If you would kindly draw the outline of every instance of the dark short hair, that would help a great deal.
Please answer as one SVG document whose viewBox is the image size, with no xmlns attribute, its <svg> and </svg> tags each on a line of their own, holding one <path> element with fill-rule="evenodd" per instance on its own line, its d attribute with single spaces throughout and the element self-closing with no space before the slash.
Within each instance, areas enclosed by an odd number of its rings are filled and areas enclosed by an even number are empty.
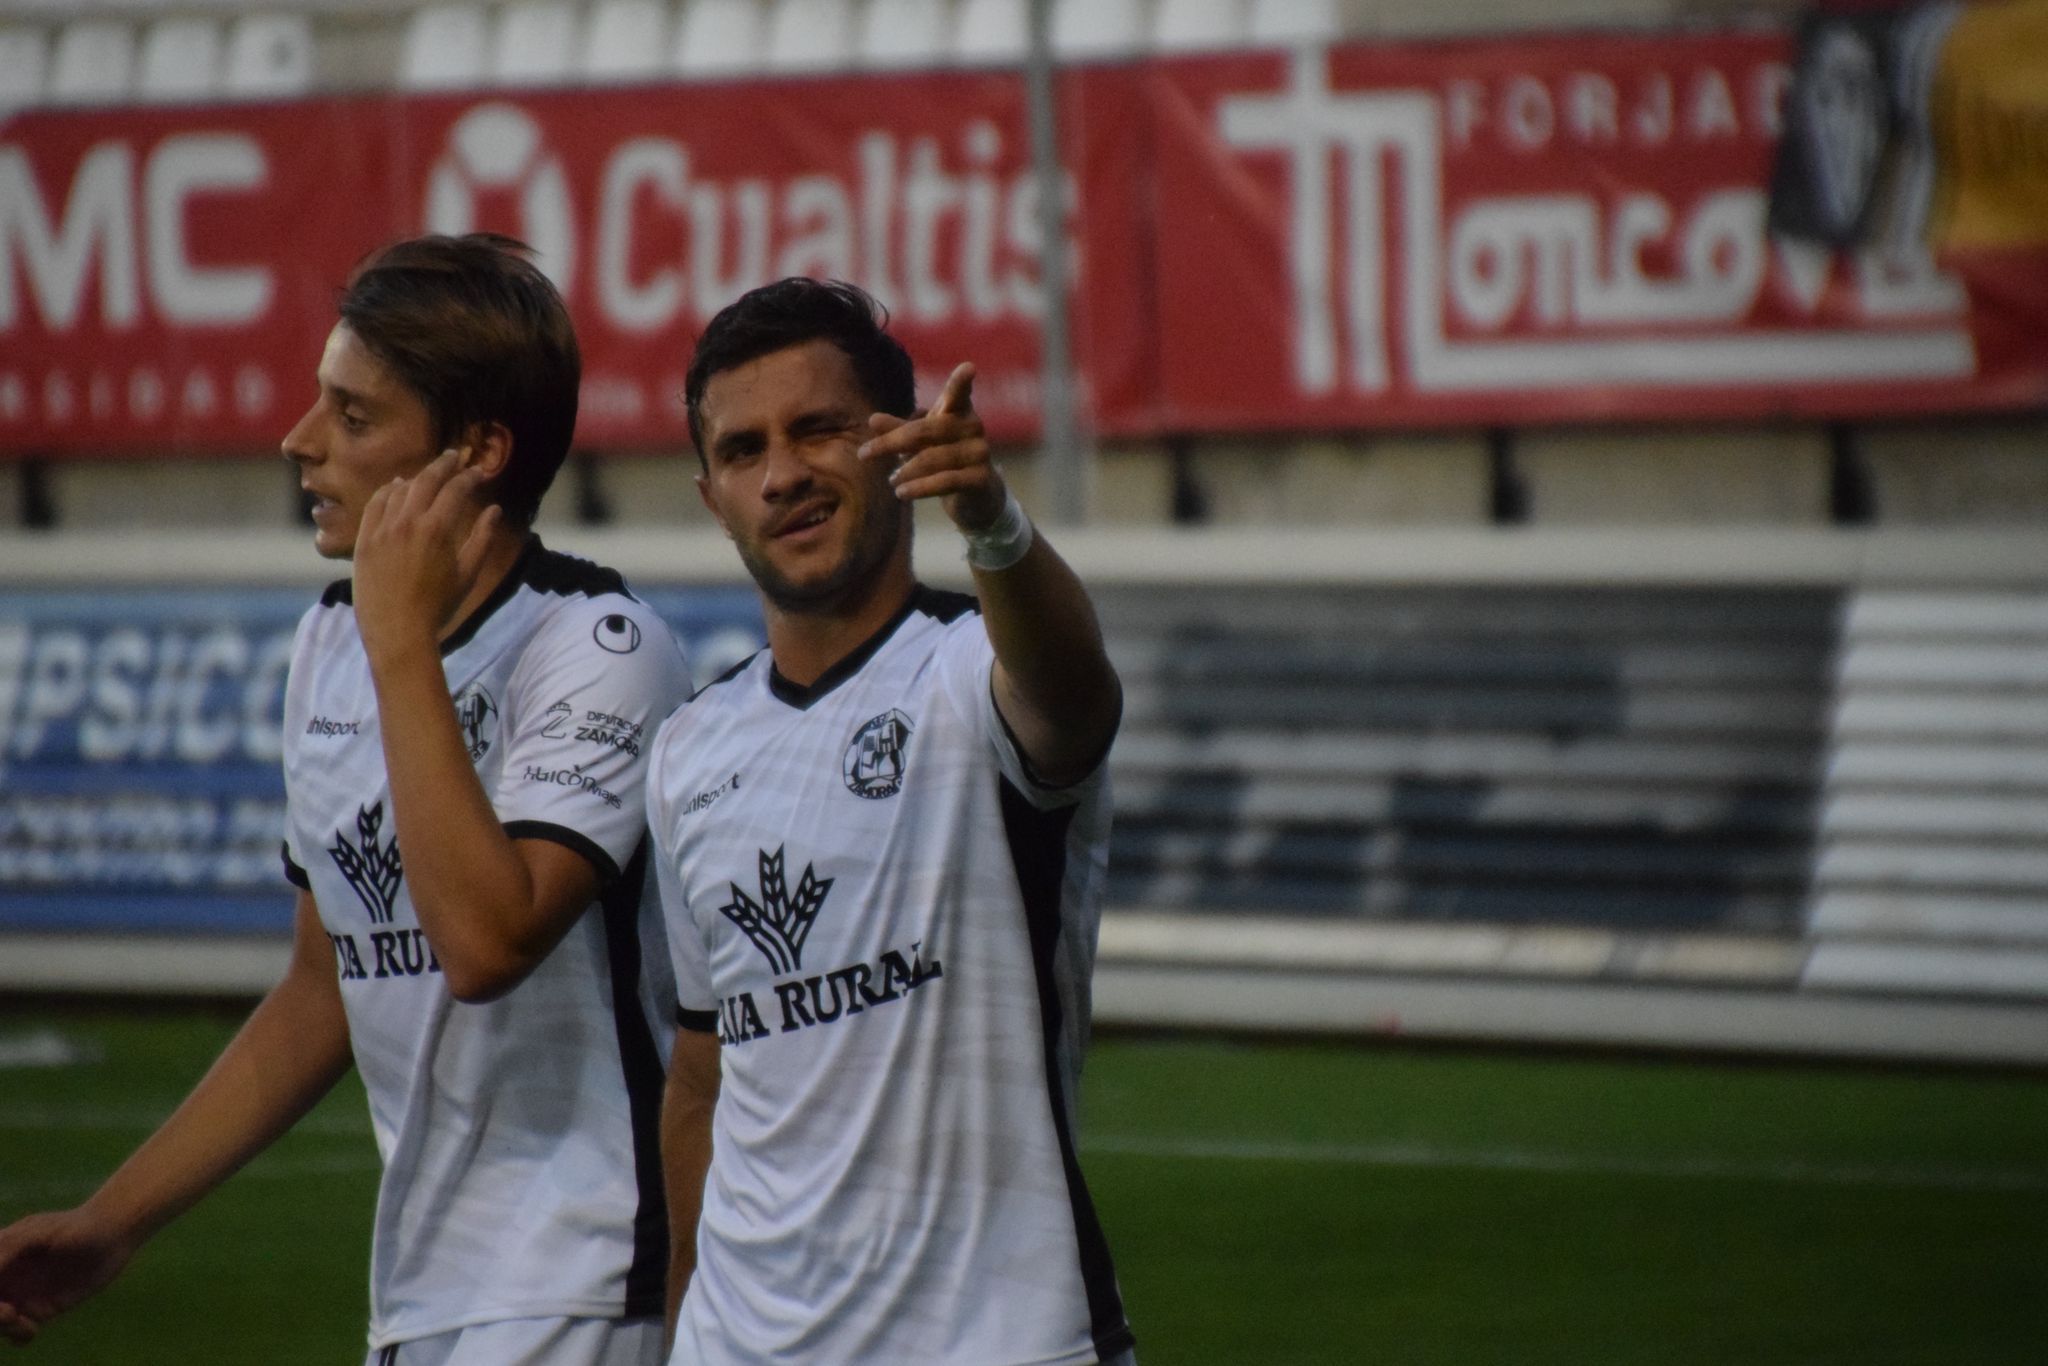
<svg viewBox="0 0 2048 1366">
<path fill-rule="evenodd" d="M 339 320 L 426 405 L 440 447 L 451 445 L 473 424 L 499 422 L 512 434 L 511 460 L 490 491 L 509 519 L 529 525 L 568 452 L 576 421 L 581 371 L 580 352 L 565 304 L 524 243 L 498 234 L 474 233 L 458 237 L 431 235 L 394 243 L 371 254 L 357 266 L 340 296 Z"/>
<path fill-rule="evenodd" d="M 861 389 L 877 411 L 908 418 L 915 408 L 914 365 L 902 344 L 887 332 L 888 311 L 867 292 L 850 283 L 790 277 L 753 289 L 715 314 L 699 337 L 686 378 L 685 395 L 691 437 L 702 456 L 701 405 L 708 382 L 715 375 L 789 347 L 815 340 L 827 340 L 847 355 Z"/>
</svg>

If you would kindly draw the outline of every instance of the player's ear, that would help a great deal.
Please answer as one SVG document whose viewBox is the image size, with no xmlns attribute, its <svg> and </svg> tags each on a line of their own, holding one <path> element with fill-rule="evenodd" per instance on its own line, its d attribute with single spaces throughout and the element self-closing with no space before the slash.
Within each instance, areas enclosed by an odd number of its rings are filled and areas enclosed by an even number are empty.
<svg viewBox="0 0 2048 1366">
<path fill-rule="evenodd" d="M 495 479 L 509 466 L 514 440 L 512 433 L 501 421 L 471 423 L 464 433 L 459 448 L 463 453 L 463 468 L 474 468 L 487 479 Z"/>
<path fill-rule="evenodd" d="M 707 473 L 700 473 L 694 477 L 695 485 L 705 506 L 711 513 L 728 539 L 732 539 L 732 534 L 725 518 L 713 495 L 709 479 Z"/>
</svg>

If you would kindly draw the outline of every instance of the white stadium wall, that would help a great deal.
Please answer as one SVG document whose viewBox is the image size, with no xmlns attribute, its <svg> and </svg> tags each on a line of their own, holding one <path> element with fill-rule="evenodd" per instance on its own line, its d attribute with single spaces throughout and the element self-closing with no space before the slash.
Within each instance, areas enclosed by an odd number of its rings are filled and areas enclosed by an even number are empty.
<svg viewBox="0 0 2048 1366">
<path fill-rule="evenodd" d="M 1095 588 L 1128 692 L 1126 725 L 1112 760 L 1120 799 L 1096 1006 L 1101 1023 L 2029 1063 L 2048 1061 L 2048 859 L 2039 830 L 2048 799 L 2048 545 L 2032 533 L 1209 531 L 1068 531 L 1060 543 Z M 0 837 L 0 991 L 260 991 L 281 964 L 288 899 L 271 866 L 265 647 L 325 570 L 295 537 L 112 536 L 9 539 L 0 555 L 0 748 L 9 764 Z M 758 639 L 758 616 L 715 534 L 565 531 L 553 543 L 618 565 L 681 629 L 704 669 L 716 670 Z M 925 561 L 942 580 L 959 571 L 929 533 Z"/>
</svg>

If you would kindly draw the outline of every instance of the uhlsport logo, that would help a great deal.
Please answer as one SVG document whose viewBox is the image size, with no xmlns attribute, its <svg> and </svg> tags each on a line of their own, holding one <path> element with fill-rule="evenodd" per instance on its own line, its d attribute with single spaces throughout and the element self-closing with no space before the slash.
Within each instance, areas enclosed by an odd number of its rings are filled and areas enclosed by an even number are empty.
<svg viewBox="0 0 2048 1366">
<path fill-rule="evenodd" d="M 516 199 L 519 220 L 514 234 L 534 247 L 537 264 L 557 286 L 565 289 L 572 277 L 575 249 L 573 220 L 565 173 L 560 159 L 546 150 L 540 125 L 527 112 L 512 104 L 493 101 L 468 110 L 450 130 L 447 147 L 430 172 L 426 190 L 427 230 L 456 235 L 477 230 L 481 197 L 509 195 Z"/>
<path fill-rule="evenodd" d="M 395 832 L 388 843 L 379 840 L 385 815 L 382 801 L 367 807 L 360 807 L 356 821 L 356 832 L 360 843 L 351 843 L 346 832 L 337 831 L 335 844 L 328 850 L 339 869 L 361 901 L 374 924 L 391 922 L 403 875 L 401 859 Z"/>
<path fill-rule="evenodd" d="M 640 629 L 632 619 L 621 614 L 609 614 L 601 619 L 594 628 L 593 637 L 596 644 L 608 652 L 616 654 L 630 654 L 638 649 L 642 640 Z"/>
<path fill-rule="evenodd" d="M 730 793 L 738 791 L 740 786 L 740 775 L 736 770 L 730 778 L 715 787 L 701 791 L 694 795 L 677 814 L 680 817 L 689 816 L 706 809 Z"/>
<path fill-rule="evenodd" d="M 816 878 L 813 867 L 807 863 L 793 895 L 788 888 L 784 867 L 784 846 L 771 853 L 759 851 L 759 902 L 755 901 L 736 882 L 729 883 L 732 899 L 719 910 L 742 930 L 767 959 L 772 971 L 779 974 L 800 969 L 802 946 L 834 880 Z"/>
<path fill-rule="evenodd" d="M 479 685 L 473 685 L 453 698 L 458 722 L 472 762 L 480 761 L 492 746 L 492 736 L 499 711 L 489 692 Z"/>
<path fill-rule="evenodd" d="M 880 799 L 894 796 L 901 788 L 905 772 L 907 743 L 913 729 L 911 721 L 902 711 L 893 709 L 864 723 L 854 735 L 843 757 L 843 776 L 850 791 L 863 798 Z"/>
</svg>

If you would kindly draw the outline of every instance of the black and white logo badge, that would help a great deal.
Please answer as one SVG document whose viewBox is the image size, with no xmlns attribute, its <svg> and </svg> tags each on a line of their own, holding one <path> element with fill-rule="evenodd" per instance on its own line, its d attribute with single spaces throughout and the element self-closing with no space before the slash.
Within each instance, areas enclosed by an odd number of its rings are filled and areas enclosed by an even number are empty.
<svg viewBox="0 0 2048 1366">
<path fill-rule="evenodd" d="M 371 806 L 359 808 L 356 831 L 360 843 L 352 843 L 345 832 L 337 831 L 335 844 L 327 850 L 363 904 L 373 924 L 391 922 L 403 874 L 400 854 L 395 832 L 388 843 L 379 840 L 385 810 L 381 801 Z"/>
<path fill-rule="evenodd" d="M 1890 110 L 1881 59 L 1873 39 L 1850 21 L 1821 28 L 1807 46 L 1793 90 L 1795 104 L 1792 134 L 1800 139 L 1811 184 L 1812 203 L 1821 231 L 1828 240 L 1845 244 L 1853 241 L 1868 213 L 1883 165 L 1889 135 Z"/>
<path fill-rule="evenodd" d="M 593 638 L 600 648 L 615 654 L 630 654 L 639 648 L 642 638 L 639 626 L 627 616 L 615 613 L 603 617 L 594 628 Z"/>
<path fill-rule="evenodd" d="M 771 853 L 759 851 L 759 902 L 748 895 L 736 882 L 729 883 L 732 899 L 719 910 L 743 931 L 764 956 L 775 974 L 784 974 L 800 968 L 803 943 L 835 879 L 818 879 L 808 863 L 794 892 L 788 888 L 784 870 L 784 846 Z"/>
<path fill-rule="evenodd" d="M 550 706 L 544 714 L 548 720 L 541 733 L 545 738 L 558 739 L 567 738 L 569 729 L 574 719 L 574 712 L 569 702 L 562 700 Z"/>
<path fill-rule="evenodd" d="M 480 760 L 491 749 L 499 711 L 491 695 L 479 685 L 473 685 L 454 697 L 455 711 L 466 746 L 473 762 Z"/>
<path fill-rule="evenodd" d="M 899 710 L 893 709 L 864 723 L 855 734 L 843 757 L 843 773 L 848 789 L 862 798 L 877 799 L 892 797 L 901 789 L 906 765 L 906 748 L 913 729 L 910 718 Z"/>
</svg>

